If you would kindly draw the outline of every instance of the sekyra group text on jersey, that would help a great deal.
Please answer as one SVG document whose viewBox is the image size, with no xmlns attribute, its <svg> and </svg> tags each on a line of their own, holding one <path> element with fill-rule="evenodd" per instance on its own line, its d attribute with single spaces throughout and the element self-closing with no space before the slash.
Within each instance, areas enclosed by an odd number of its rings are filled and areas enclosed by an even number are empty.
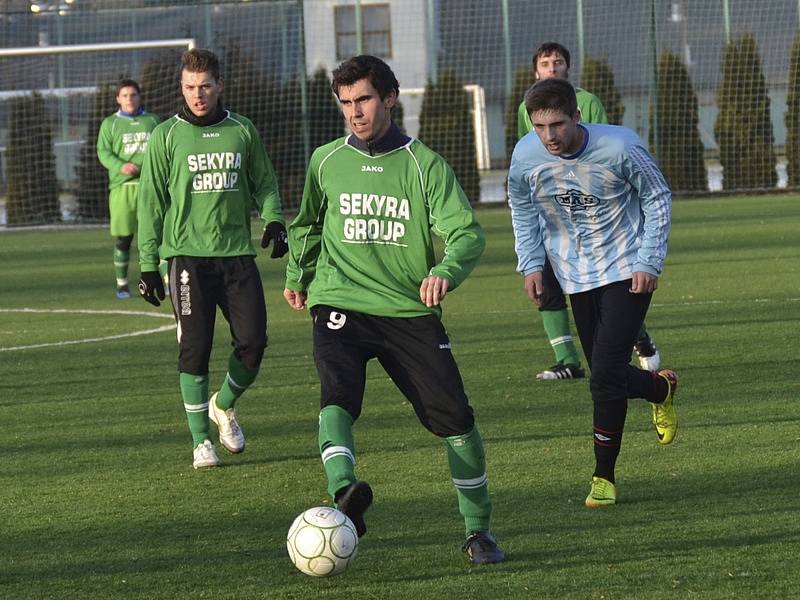
<svg viewBox="0 0 800 600">
<path fill-rule="evenodd" d="M 344 241 L 356 243 L 384 243 L 402 245 L 401 240 L 405 234 L 406 228 L 402 221 L 410 221 L 410 202 L 404 198 L 399 199 L 393 196 L 365 193 L 341 193 L 339 197 L 339 210 L 342 215 L 350 215 L 344 220 L 343 229 Z"/>
<path fill-rule="evenodd" d="M 238 174 L 242 161 L 241 153 L 225 152 L 218 152 L 214 153 L 192 154 L 187 156 L 188 170 L 195 174 L 192 179 L 193 193 L 199 193 L 225 191 L 233 191 L 237 189 Z"/>
</svg>

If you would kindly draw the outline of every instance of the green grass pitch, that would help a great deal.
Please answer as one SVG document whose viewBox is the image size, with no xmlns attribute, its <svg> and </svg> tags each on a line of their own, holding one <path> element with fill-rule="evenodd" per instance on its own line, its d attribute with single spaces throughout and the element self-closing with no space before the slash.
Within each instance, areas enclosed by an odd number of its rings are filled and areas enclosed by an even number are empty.
<svg viewBox="0 0 800 600">
<path fill-rule="evenodd" d="M 593 466 L 590 399 L 586 382 L 536 382 L 535 372 L 553 361 L 536 312 L 525 296 L 517 273 L 508 211 L 501 207 L 478 211 L 489 241 L 484 260 L 463 286 L 445 299 L 445 320 L 486 445 L 496 535 L 508 554 L 507 563 L 473 568 L 460 550 L 463 531 L 441 441 L 428 434 L 377 365 L 370 368 L 363 415 L 355 427 L 359 476 L 372 483 L 376 496 L 356 561 L 347 573 L 331 579 L 311 579 L 294 570 L 285 551 L 285 534 L 294 517 L 306 508 L 327 502 L 316 438 L 319 386 L 312 360 L 309 314 L 291 312 L 282 299 L 284 261 L 258 256 L 268 300 L 270 344 L 259 378 L 239 405 L 240 420 L 248 437 L 247 452 L 233 457 L 220 449 L 225 468 L 202 472 L 191 469 L 191 445 L 178 390 L 175 338 L 167 308 L 154 309 L 139 299 L 115 300 L 110 239 L 104 229 L 0 232 L 0 418 L 3 428 L 0 462 L 0 597 L 7 598 L 665 598 L 784 598 L 800 596 L 800 391 L 797 340 L 800 330 L 800 200 L 789 195 L 676 201 L 668 261 L 646 321 L 667 366 L 677 369 L 683 381 L 675 401 L 681 425 L 674 445 L 658 447 L 645 402 L 632 400 L 618 470 L 619 505 L 594 512 L 582 507 Z M 224 377 L 230 337 L 220 315 L 211 372 L 212 388 Z"/>
</svg>

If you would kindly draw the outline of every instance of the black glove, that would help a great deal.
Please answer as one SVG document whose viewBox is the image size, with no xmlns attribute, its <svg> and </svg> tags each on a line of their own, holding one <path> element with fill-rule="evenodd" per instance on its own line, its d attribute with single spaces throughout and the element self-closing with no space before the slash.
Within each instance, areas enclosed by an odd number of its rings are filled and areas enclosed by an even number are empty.
<svg viewBox="0 0 800 600">
<path fill-rule="evenodd" d="M 151 271 L 149 272 L 142 272 L 139 280 L 138 287 L 140 295 L 149 303 L 155 306 L 160 306 L 160 301 L 165 299 L 165 292 L 162 278 L 157 271 Z"/>
<path fill-rule="evenodd" d="M 274 239 L 273 249 L 270 257 L 274 259 L 284 256 L 289 250 L 287 234 L 285 226 L 279 222 L 275 221 L 267 224 L 264 230 L 261 241 L 261 248 L 267 248 Z"/>
</svg>

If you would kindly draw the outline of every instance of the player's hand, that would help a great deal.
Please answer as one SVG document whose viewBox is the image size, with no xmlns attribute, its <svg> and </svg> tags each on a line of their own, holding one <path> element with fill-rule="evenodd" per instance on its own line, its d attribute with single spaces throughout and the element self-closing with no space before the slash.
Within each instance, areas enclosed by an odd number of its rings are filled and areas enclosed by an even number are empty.
<svg viewBox="0 0 800 600">
<path fill-rule="evenodd" d="M 542 272 L 535 272 L 526 276 L 524 280 L 524 287 L 530 300 L 538 306 L 541 306 L 541 296 L 543 292 Z"/>
<path fill-rule="evenodd" d="M 138 289 L 141 296 L 149 303 L 155 306 L 160 306 L 160 301 L 164 300 L 165 296 L 165 292 L 162 278 L 157 271 L 151 271 L 149 272 L 142 272 L 140 278 L 138 285 Z"/>
<path fill-rule="evenodd" d="M 450 283 L 448 279 L 438 276 L 431 275 L 422 280 L 420 287 L 420 300 L 428 307 L 437 306 L 444 299 L 449 288 Z"/>
<path fill-rule="evenodd" d="M 273 249 L 270 257 L 274 259 L 284 256 L 289 251 L 287 232 L 285 226 L 279 222 L 275 221 L 267 224 L 264 230 L 261 241 L 261 248 L 267 248 L 272 241 L 273 243 Z"/>
<path fill-rule="evenodd" d="M 657 289 L 658 285 L 658 277 L 646 272 L 634 272 L 632 276 L 630 292 L 636 294 L 642 294 L 651 293 Z"/>
<path fill-rule="evenodd" d="M 137 175 L 140 171 L 139 167 L 133 163 L 125 163 L 121 168 L 121 172 L 126 175 L 132 176 Z"/>
<path fill-rule="evenodd" d="M 306 292 L 299 292 L 285 288 L 283 294 L 283 295 L 288 304 L 295 310 L 302 310 L 306 306 L 307 296 Z"/>
</svg>

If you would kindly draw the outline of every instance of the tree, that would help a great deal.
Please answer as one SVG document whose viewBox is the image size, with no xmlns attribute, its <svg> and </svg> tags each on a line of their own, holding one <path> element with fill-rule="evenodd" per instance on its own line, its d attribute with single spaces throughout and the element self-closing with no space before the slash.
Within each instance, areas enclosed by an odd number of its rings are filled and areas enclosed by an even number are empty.
<svg viewBox="0 0 800 600">
<path fill-rule="evenodd" d="M 140 81 L 141 94 L 143 107 L 148 111 L 154 113 L 164 120 L 176 114 L 182 102 L 180 90 L 180 79 L 179 74 L 181 54 L 174 50 L 166 50 L 159 53 L 144 64 Z"/>
<path fill-rule="evenodd" d="M 666 51 L 661 56 L 658 67 L 657 109 L 655 123 L 651 111 L 650 145 L 658 159 L 660 167 L 672 189 L 678 191 L 698 191 L 707 189 L 707 184 L 704 161 L 704 149 L 699 135 L 698 101 L 685 65 L 673 53 Z"/>
<path fill-rule="evenodd" d="M 595 95 L 603 103 L 610 124 L 622 124 L 625 108 L 621 95 L 615 85 L 613 73 L 606 58 L 596 59 L 587 56 L 584 61 L 581 77 L 581 87 Z"/>
<path fill-rule="evenodd" d="M 452 68 L 441 72 L 437 83 L 429 81 L 426 86 L 420 114 L 419 138 L 448 162 L 471 203 L 477 203 L 480 199 L 480 183 L 477 165 L 477 156 L 474 141 L 474 129 L 468 96 L 463 87 L 463 83 Z"/>
<path fill-rule="evenodd" d="M 788 182 L 790 187 L 800 187 L 800 34 L 796 34 L 790 54 L 789 76 L 787 94 L 787 108 L 785 118 L 787 133 L 785 151 L 786 150 Z"/>
<path fill-rule="evenodd" d="M 7 225 L 43 224 L 60 221 L 60 208 L 58 196 L 58 185 L 50 119 L 42 96 L 34 92 L 30 97 L 13 98 L 10 102 L 6 164 L 7 172 Z"/>
<path fill-rule="evenodd" d="M 407 134 L 404 124 L 404 107 L 401 101 L 398 99 L 396 103 L 391 112 L 391 117 L 393 121 L 398 128 L 404 135 Z"/>
<path fill-rule="evenodd" d="M 506 158 L 509 163 L 515 146 L 519 139 L 518 134 L 518 110 L 520 103 L 524 101 L 524 96 L 527 91 L 534 82 L 530 65 L 524 65 L 517 70 L 515 76 L 511 94 L 507 100 L 506 104 L 505 125 L 505 140 Z"/>
<path fill-rule="evenodd" d="M 331 82 L 324 67 L 319 67 L 307 82 L 307 104 L 309 112 L 308 122 L 309 126 L 309 137 L 312 150 L 342 136 L 344 132 L 343 118 L 331 88 Z"/>
<path fill-rule="evenodd" d="M 720 161 L 723 168 L 723 186 L 725 190 L 771 188 L 777 184 L 777 175 L 775 171 L 774 139 L 770 118 L 770 105 L 766 84 L 756 43 L 752 34 L 745 34 L 740 40 L 729 43 L 724 51 L 722 81 L 718 93 L 719 111 L 715 125 L 715 134 L 719 147 Z"/>
<path fill-rule="evenodd" d="M 103 221 L 109 219 L 108 198 L 108 172 L 99 161 L 97 154 L 97 141 L 101 124 L 105 117 L 114 112 L 115 102 L 115 87 L 109 83 L 99 85 L 97 92 L 92 97 L 86 132 L 85 143 L 81 146 L 77 171 L 78 182 L 77 199 L 77 207 L 78 215 L 82 220 Z"/>
</svg>

